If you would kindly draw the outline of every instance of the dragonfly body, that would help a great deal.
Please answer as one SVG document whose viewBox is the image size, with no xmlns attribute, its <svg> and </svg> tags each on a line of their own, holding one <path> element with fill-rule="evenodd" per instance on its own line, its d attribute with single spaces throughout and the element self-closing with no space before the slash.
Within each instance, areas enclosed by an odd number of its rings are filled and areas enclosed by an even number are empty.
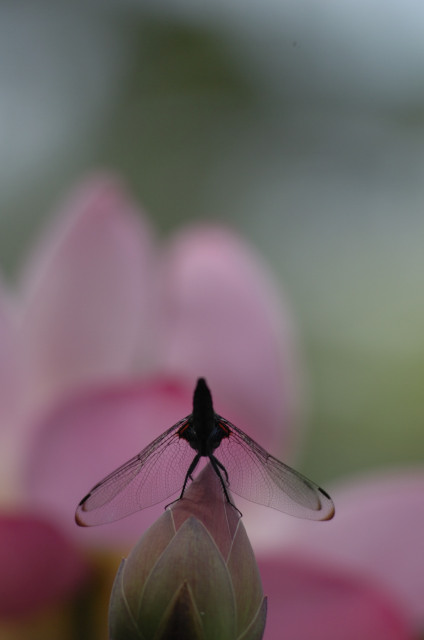
<svg viewBox="0 0 424 640">
<path fill-rule="evenodd" d="M 199 462 L 201 457 L 208 457 L 211 464 L 220 481 L 225 496 L 228 502 L 232 504 L 227 491 L 227 485 L 229 481 L 227 470 L 221 462 L 214 456 L 214 452 L 219 446 L 223 438 L 228 438 L 230 431 L 219 420 L 219 416 L 214 412 L 211 394 L 204 379 L 200 378 L 196 386 L 193 399 L 193 412 L 187 419 L 187 423 L 180 427 L 178 431 L 179 437 L 185 439 L 193 449 L 197 452 L 187 472 L 181 492 L 180 499 L 182 498 L 187 484 Z M 225 476 L 225 482 L 223 478 L 222 472 Z"/>
<path fill-rule="evenodd" d="M 202 377 L 198 382 L 193 397 L 193 411 L 187 420 L 187 425 L 180 427 L 179 432 L 179 436 L 185 439 L 194 450 L 198 452 L 199 456 L 211 456 L 215 450 L 220 444 L 223 437 L 228 437 L 228 432 L 218 426 L 217 415 L 214 411 L 211 395 L 205 381 Z"/>
<path fill-rule="evenodd" d="M 179 498 L 183 497 L 186 487 L 202 457 L 207 457 L 220 481 L 226 500 L 236 508 L 230 499 L 228 489 L 249 500 L 301 517 L 319 520 L 331 519 L 334 514 L 334 506 L 328 494 L 314 483 L 272 456 L 246 434 L 214 411 L 211 394 L 205 380 L 201 377 L 197 383 L 193 398 L 193 412 L 166 431 L 138 454 L 98 483 L 79 503 L 76 513 L 76 523 L 86 526 L 110 522 L 162 501 L 181 489 Z"/>
</svg>

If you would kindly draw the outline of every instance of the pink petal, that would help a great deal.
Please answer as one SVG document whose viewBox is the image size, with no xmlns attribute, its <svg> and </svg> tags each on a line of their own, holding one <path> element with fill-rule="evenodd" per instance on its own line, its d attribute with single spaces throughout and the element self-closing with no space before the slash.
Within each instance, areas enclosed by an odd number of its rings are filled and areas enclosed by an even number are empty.
<svg viewBox="0 0 424 640">
<path fill-rule="evenodd" d="M 81 528 L 76 525 L 74 519 L 75 510 L 79 502 L 97 482 L 138 453 L 159 435 L 190 412 L 192 391 L 163 380 L 154 382 L 110 387 L 79 396 L 61 406 L 47 417 L 41 425 L 30 452 L 27 470 L 27 482 L 29 494 L 35 504 L 48 508 L 80 543 L 111 544 L 134 541 L 149 524 L 163 512 L 166 502 L 114 523 L 90 528 Z"/>
<path fill-rule="evenodd" d="M 306 523 L 297 526 L 295 533 L 296 544 L 326 560 L 352 569 L 383 585 L 395 595 L 405 608 L 418 628 L 424 628 L 424 555 L 423 551 L 424 531 L 424 472 L 418 471 L 395 472 L 366 477 L 341 487 L 335 487 L 331 493 L 336 505 L 336 515 L 333 522 L 327 526 L 312 528 Z"/>
<path fill-rule="evenodd" d="M 293 353 L 293 338 L 287 306 L 282 307 L 280 297 L 270 275 L 253 250 L 234 234 L 219 228 L 197 228 L 180 234 L 170 246 L 164 267 L 164 324 L 161 334 L 159 361 L 163 369 L 185 376 L 193 387 L 197 377 L 206 376 L 216 404 L 216 410 L 231 420 L 237 420 L 239 426 L 258 439 L 263 446 L 275 445 L 276 440 L 287 448 L 291 440 L 290 426 L 296 390 L 295 380 L 296 374 Z"/>
<path fill-rule="evenodd" d="M 88 576 L 87 567 L 80 554 L 64 535 L 49 522 L 38 516 L 24 512 L 7 514 L 3 513 L 0 517 L 0 567 L 2 578 L 0 582 L 0 616 L 5 617 L 17 617 L 34 612 L 50 604 L 59 602 L 72 594 Z"/>
<path fill-rule="evenodd" d="M 264 640 L 359 640 L 412 640 L 413 635 L 402 613 L 384 592 L 352 575 L 321 565 L 311 563 L 296 557 L 281 556 L 258 559 L 265 594 L 268 598 L 268 614 Z"/>
<path fill-rule="evenodd" d="M 113 179 L 105 177 L 91 179 L 75 193 L 54 221 L 51 228 L 28 265 L 24 286 L 27 303 L 23 329 L 23 337 L 27 346 L 32 375 L 30 379 L 31 390 L 48 397 L 93 379 L 110 377 L 127 372 L 133 361 L 140 328 L 151 322 L 152 258 L 150 233 L 122 187 Z"/>
</svg>

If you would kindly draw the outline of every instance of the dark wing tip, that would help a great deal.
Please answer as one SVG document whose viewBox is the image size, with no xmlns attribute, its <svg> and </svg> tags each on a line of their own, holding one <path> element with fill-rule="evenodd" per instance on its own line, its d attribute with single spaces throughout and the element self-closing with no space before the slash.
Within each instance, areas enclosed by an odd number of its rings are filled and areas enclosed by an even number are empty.
<svg viewBox="0 0 424 640">
<path fill-rule="evenodd" d="M 328 493 L 319 487 L 319 491 L 325 499 L 322 503 L 322 507 L 325 513 L 322 519 L 323 521 L 330 520 L 334 517 L 335 513 L 335 507 L 333 502 L 331 498 Z"/>
<path fill-rule="evenodd" d="M 86 523 L 85 523 L 80 519 L 78 509 L 75 514 L 75 521 L 78 526 L 85 527 L 87 526 Z"/>
<path fill-rule="evenodd" d="M 80 502 L 77 507 L 75 514 L 75 520 L 76 524 L 83 527 L 87 526 L 87 524 L 81 519 L 80 514 L 85 511 L 84 506 L 84 505 L 87 500 L 91 495 L 91 492 L 85 496 Z"/>
</svg>

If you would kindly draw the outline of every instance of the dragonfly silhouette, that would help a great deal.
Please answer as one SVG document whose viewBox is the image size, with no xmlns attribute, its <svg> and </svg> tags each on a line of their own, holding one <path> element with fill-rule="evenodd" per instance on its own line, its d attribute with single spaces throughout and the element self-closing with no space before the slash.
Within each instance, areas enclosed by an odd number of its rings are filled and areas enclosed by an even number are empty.
<svg viewBox="0 0 424 640">
<path fill-rule="evenodd" d="M 334 516 L 334 505 L 328 494 L 314 483 L 293 469 L 273 457 L 241 430 L 214 411 L 211 394 L 205 380 L 200 377 L 194 392 L 192 413 L 175 424 L 134 457 L 100 481 L 80 502 L 75 513 L 76 522 L 82 526 L 98 525 L 118 520 L 137 511 L 161 502 L 181 489 L 179 500 L 183 497 L 186 487 L 202 457 L 208 458 L 220 481 L 225 498 L 233 507 L 228 490 L 250 501 L 262 504 L 292 515 L 313 520 L 328 520 Z"/>
</svg>

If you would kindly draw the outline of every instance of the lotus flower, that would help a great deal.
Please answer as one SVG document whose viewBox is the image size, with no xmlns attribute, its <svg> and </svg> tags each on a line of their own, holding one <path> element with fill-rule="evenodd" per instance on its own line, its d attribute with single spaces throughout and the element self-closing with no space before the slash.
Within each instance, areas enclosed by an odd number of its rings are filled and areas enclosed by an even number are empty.
<svg viewBox="0 0 424 640">
<path fill-rule="evenodd" d="M 79 532 L 73 524 L 74 507 L 92 485 L 190 411 L 192 386 L 197 376 L 206 376 L 213 390 L 216 409 L 279 457 L 289 458 L 296 444 L 291 418 L 296 400 L 296 373 L 291 326 L 286 304 L 282 305 L 271 278 L 252 250 L 234 233 L 215 227 L 188 228 L 160 248 L 155 244 L 147 223 L 115 180 L 105 177 L 90 181 L 65 208 L 29 262 L 20 289 L 13 297 L 0 290 L 0 355 L 1 487 L 3 502 L 38 505 L 81 543 L 115 545 L 133 539 L 161 511 L 149 510 L 115 525 Z M 397 493 L 389 482 L 387 492 L 372 491 L 373 482 L 365 480 L 362 488 L 371 501 L 357 500 L 358 509 L 347 525 L 337 524 L 347 495 L 334 493 L 338 513 L 333 524 L 299 524 L 295 545 L 288 546 L 288 518 L 263 508 L 253 512 L 241 505 L 263 574 L 271 608 L 265 638 L 282 638 L 281 614 L 286 621 L 285 640 L 298 640 L 302 628 L 308 639 L 330 638 L 329 611 L 333 611 L 333 620 L 345 620 L 345 629 L 362 629 L 361 638 L 377 629 L 382 638 L 410 638 L 410 622 L 422 629 L 420 570 L 422 528 L 419 517 L 420 490 L 411 494 L 408 483 Z M 7 545 L 24 566 L 28 560 L 20 551 L 19 536 L 9 536 Z M 340 546 L 350 549 L 353 560 L 338 567 Z M 361 627 L 352 625 L 359 608 L 364 614 Z M 338 585 L 346 597 L 336 598 L 332 585 Z M 295 621 L 315 620 L 307 630 Z M 392 623 L 394 636 L 383 635 Z M 297 612 L 290 627 L 288 613 Z M 287 564 L 289 550 L 297 556 Z M 4 576 L 10 567 L 3 558 Z M 34 599 L 39 586 L 33 581 Z M 403 516 L 393 523 L 400 508 Z M 417 538 L 406 535 L 417 530 Z M 384 505 L 385 517 L 377 507 Z M 355 531 L 353 540 L 345 533 Z"/>
<path fill-rule="evenodd" d="M 224 498 L 218 478 L 209 464 L 190 486 L 184 498 L 173 504 L 143 536 L 126 560 L 122 562 L 112 592 L 110 607 L 110 636 L 112 640 L 148 638 L 167 639 L 177 637 L 193 640 L 235 639 L 254 640 L 262 638 L 266 614 L 266 605 L 254 556 L 238 512 Z"/>
<path fill-rule="evenodd" d="M 26 470 L 28 491 L 34 501 L 55 513 L 79 541 L 98 543 L 100 538 L 108 544 L 134 541 L 144 527 L 160 513 L 152 510 L 114 526 L 81 533 L 73 525 L 74 507 L 93 484 L 136 453 L 191 410 L 192 389 L 198 376 L 206 376 L 213 390 L 215 402 L 225 416 L 254 433 L 265 447 L 293 450 L 295 442 L 292 419 L 295 403 L 296 372 L 290 316 L 280 299 L 271 277 L 252 249 L 233 232 L 218 226 L 198 226 L 186 229 L 161 248 L 154 243 L 147 223 L 135 216 L 123 189 L 108 178 L 90 184 L 76 199 L 38 257 L 33 257 L 25 325 L 28 329 L 32 367 L 41 370 L 43 383 L 37 395 L 44 398 L 53 390 L 64 399 L 42 415 L 32 440 Z"/>
<path fill-rule="evenodd" d="M 5 524 L 18 507 L 23 518 L 32 516 L 26 505 L 41 509 L 48 529 L 57 526 L 58 542 L 64 538 L 59 528 L 81 541 L 92 540 L 96 546 L 104 534 L 98 530 L 78 536 L 73 521 L 74 506 L 94 481 L 140 449 L 158 433 L 181 417 L 190 405 L 192 383 L 199 371 L 213 381 L 217 400 L 233 418 L 254 428 L 261 417 L 262 443 L 293 447 L 290 419 L 294 403 L 291 329 L 288 315 L 267 272 L 253 251 L 234 233 L 219 227 L 188 228 L 163 247 L 156 247 L 149 225 L 117 180 L 109 176 L 97 176 L 85 183 L 54 216 L 51 225 L 24 265 L 15 293 L 0 287 L 0 472 Z M 12 571 L 9 558 L 29 562 L 20 550 L 21 536 L 7 536 L 9 553 L 3 557 L 3 576 Z M 123 524 L 127 540 L 144 526 L 142 519 L 130 530 Z M 35 603 L 40 591 L 36 580 L 32 582 Z M 69 589 L 76 589 L 75 570 L 70 576 Z M 111 534 L 108 538 L 121 541 L 124 536 Z M 86 575 L 82 561 L 80 575 Z"/>
</svg>

